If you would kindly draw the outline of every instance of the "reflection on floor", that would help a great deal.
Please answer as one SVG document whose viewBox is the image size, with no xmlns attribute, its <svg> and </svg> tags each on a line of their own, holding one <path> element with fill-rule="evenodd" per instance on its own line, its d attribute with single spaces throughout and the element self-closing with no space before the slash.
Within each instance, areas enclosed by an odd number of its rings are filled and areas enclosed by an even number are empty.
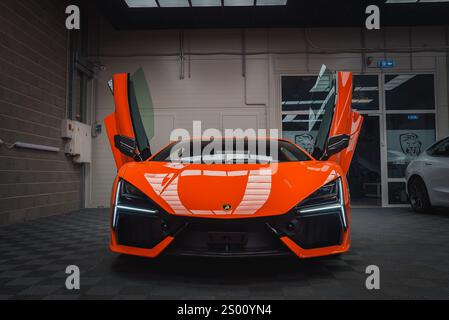
<svg viewBox="0 0 449 320">
<path fill-rule="evenodd" d="M 108 209 L 88 210 L 0 228 L 0 299 L 155 299 L 160 298 L 183 299 L 265 299 L 300 299 L 425 298 L 449 298 L 449 213 L 443 212 L 425 215 L 412 213 L 408 208 L 395 209 L 352 209 L 353 222 L 352 243 L 351 251 L 339 258 L 323 258 L 300 261 L 294 258 L 278 259 L 253 259 L 235 260 L 221 259 L 165 258 L 153 261 L 139 258 L 119 256 L 108 251 Z M 72 264 L 79 265 L 81 272 L 81 290 L 69 292 L 65 287 L 65 267 Z M 365 287 L 365 267 L 373 264 L 379 266 L 381 273 L 381 291 L 368 291 Z"/>
<path fill-rule="evenodd" d="M 381 207 L 381 199 L 372 198 L 368 198 L 362 199 L 351 198 L 351 205 L 353 208 L 356 207 L 364 208 L 375 207 Z"/>
</svg>

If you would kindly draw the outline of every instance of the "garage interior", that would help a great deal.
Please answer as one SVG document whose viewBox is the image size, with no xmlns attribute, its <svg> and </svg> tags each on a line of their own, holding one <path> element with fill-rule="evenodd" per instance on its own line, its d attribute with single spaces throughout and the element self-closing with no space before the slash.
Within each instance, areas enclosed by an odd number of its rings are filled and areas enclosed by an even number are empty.
<svg viewBox="0 0 449 320">
<path fill-rule="evenodd" d="M 352 2 L 343 0 L 287 1 L 194 1 L 140 1 L 127 0 L 91 1 L 27 1 L 3 0 L 0 6 L 0 299 L 155 299 L 160 298 L 183 299 L 253 298 L 282 299 L 330 299 L 449 298 L 449 254 L 448 245 L 449 215 L 446 209 L 423 215 L 413 213 L 409 207 L 405 190 L 404 169 L 413 157 L 402 149 L 399 136 L 412 133 L 419 137 L 420 152 L 449 133 L 449 2 L 411 1 L 407 3 L 380 0 Z M 279 129 L 283 136 L 307 147 L 315 136 L 306 129 L 309 106 L 301 103 L 323 64 L 334 70 L 352 71 L 354 75 L 354 108 L 364 115 L 365 123 L 349 175 L 352 201 L 352 249 L 342 257 L 307 260 L 225 260 L 183 259 L 182 266 L 167 257 L 156 261 L 115 255 L 108 250 L 108 228 L 110 193 L 116 171 L 103 120 L 115 108 L 108 84 L 114 73 L 143 71 L 150 87 L 155 120 L 154 135 L 150 143 L 154 151 L 169 143 L 170 132 L 176 128 L 192 129 L 192 121 L 201 120 L 203 128 Z M 65 266 L 76 264 L 81 268 L 81 290 L 74 292 L 65 289 Z M 365 287 L 365 267 L 377 264 L 381 270 L 381 290 L 368 291 Z M 65 29 L 66 5 L 77 4 L 81 11 L 81 30 Z M 381 13 L 381 30 L 367 30 L 365 8 L 372 4 L 378 5 Z M 393 62 L 393 68 L 380 68 L 378 62 Z M 73 136 L 69 128 L 79 129 L 82 134 Z"/>
</svg>

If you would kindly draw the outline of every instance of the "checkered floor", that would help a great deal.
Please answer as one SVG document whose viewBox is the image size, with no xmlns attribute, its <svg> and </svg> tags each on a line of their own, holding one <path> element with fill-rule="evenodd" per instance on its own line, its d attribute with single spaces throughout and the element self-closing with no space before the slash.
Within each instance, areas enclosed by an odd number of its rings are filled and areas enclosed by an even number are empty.
<svg viewBox="0 0 449 320">
<path fill-rule="evenodd" d="M 0 228 L 0 299 L 235 299 L 387 299 L 391 298 L 412 299 L 424 298 L 449 299 L 449 213 L 416 214 L 407 209 L 353 209 L 352 246 L 350 252 L 338 258 L 323 258 L 300 261 L 294 258 L 229 260 L 223 259 L 166 258 L 155 260 L 121 256 L 108 252 L 108 209 L 94 209 L 68 214 Z M 65 268 L 69 265 L 78 265 L 81 271 L 81 290 L 69 292 L 65 287 Z M 365 288 L 365 267 L 373 264 L 379 266 L 381 274 L 381 290 L 370 291 Z"/>
</svg>

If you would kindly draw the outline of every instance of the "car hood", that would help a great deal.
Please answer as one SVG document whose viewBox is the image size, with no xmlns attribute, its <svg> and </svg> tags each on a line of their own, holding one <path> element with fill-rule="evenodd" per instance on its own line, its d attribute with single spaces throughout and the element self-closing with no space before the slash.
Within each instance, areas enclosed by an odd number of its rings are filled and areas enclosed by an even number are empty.
<svg viewBox="0 0 449 320">
<path fill-rule="evenodd" d="M 334 162 L 313 161 L 284 163 L 267 165 L 257 164 L 179 164 L 148 161 L 150 162 L 130 163 L 120 169 L 119 176 L 139 189 L 170 214 L 220 218 L 237 218 L 271 216 L 284 214 L 319 188 L 341 175 L 341 169 Z"/>
</svg>

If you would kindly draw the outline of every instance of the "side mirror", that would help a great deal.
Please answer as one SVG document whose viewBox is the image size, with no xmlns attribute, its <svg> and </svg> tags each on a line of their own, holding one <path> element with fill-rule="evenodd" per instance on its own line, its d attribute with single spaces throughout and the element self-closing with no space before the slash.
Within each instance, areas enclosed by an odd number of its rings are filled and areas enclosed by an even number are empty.
<svg viewBox="0 0 449 320">
<path fill-rule="evenodd" d="M 340 152 L 349 146 L 350 136 L 345 134 L 341 134 L 343 135 L 339 135 L 332 137 L 329 139 L 326 151 L 327 157 L 329 157 L 336 154 Z"/>
<path fill-rule="evenodd" d="M 135 152 L 136 148 L 136 144 L 135 140 L 127 136 L 115 135 L 114 138 L 114 143 L 116 148 L 123 154 L 129 157 L 133 158 L 137 157 Z"/>
</svg>

